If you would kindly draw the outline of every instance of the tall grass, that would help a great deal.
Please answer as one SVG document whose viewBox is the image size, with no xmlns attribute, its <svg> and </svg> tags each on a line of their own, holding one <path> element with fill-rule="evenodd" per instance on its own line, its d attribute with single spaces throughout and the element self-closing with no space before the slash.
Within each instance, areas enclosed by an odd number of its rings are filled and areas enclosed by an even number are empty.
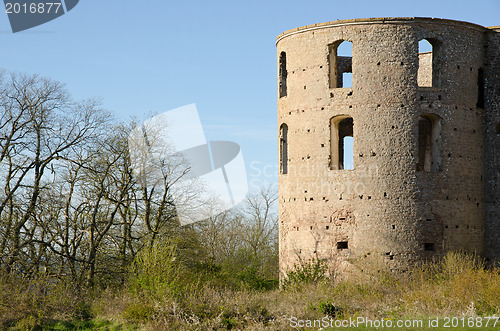
<svg viewBox="0 0 500 331">
<path fill-rule="evenodd" d="M 268 290 L 256 289 L 249 286 L 225 286 L 215 279 L 222 272 L 201 272 L 176 264 L 176 249 L 170 246 L 158 246 L 140 255 L 134 264 L 128 283 L 122 288 L 105 290 L 94 296 L 90 293 L 74 291 L 71 286 L 58 283 L 47 291 L 45 278 L 16 282 L 4 277 L 0 283 L 0 321 L 4 327 L 8 326 L 27 329 L 55 320 L 85 319 L 110 321 L 111 325 L 136 326 L 140 329 L 153 330 L 196 330 L 219 329 L 281 330 L 290 329 L 290 317 L 304 319 L 320 319 L 326 316 L 339 319 L 362 316 L 369 318 L 400 319 L 441 316 L 473 317 L 478 316 L 498 316 L 500 312 L 500 270 L 487 268 L 473 256 L 456 253 L 450 253 L 439 262 L 424 264 L 403 275 L 391 273 L 376 261 L 371 266 L 365 260 L 359 268 L 354 265 L 353 270 L 364 270 L 347 277 L 330 278 L 319 274 L 325 271 L 320 264 L 310 260 L 310 265 L 297 266 L 287 279 L 286 288 Z M 236 273 L 232 274 L 228 272 L 226 276 L 241 280 Z"/>
<path fill-rule="evenodd" d="M 105 318 L 118 318 L 123 322 L 140 323 L 145 329 L 193 329 L 197 330 L 214 329 L 290 329 L 290 317 L 294 316 L 303 319 L 320 319 L 325 316 L 335 318 L 362 317 L 379 318 L 400 318 L 442 316 L 492 316 L 500 313 L 500 275 L 498 269 L 486 269 L 482 263 L 473 256 L 456 253 L 450 253 L 438 263 L 424 264 L 403 275 L 392 273 L 375 261 L 361 263 L 363 274 L 352 273 L 351 277 L 339 277 L 332 279 L 325 276 L 326 270 L 320 262 L 312 260 L 306 264 L 297 266 L 284 281 L 285 288 L 265 291 L 242 287 L 225 287 L 216 282 L 200 280 L 196 286 L 186 287 L 183 296 L 171 292 L 160 299 L 151 300 L 137 299 L 138 293 L 104 298 L 104 307 L 110 307 L 118 301 L 122 300 L 123 313 L 102 309 L 99 315 Z M 152 298 L 144 293 L 144 298 Z"/>
<path fill-rule="evenodd" d="M 54 278 L 44 273 L 40 273 L 26 277 L 19 277 L 4 274 L 0 275 L 0 329 L 12 328 L 22 330 L 36 329 L 38 326 L 49 323 L 55 320 L 84 320 L 92 317 L 91 307 L 92 301 L 95 296 L 95 292 L 79 286 L 71 282 Z"/>
</svg>

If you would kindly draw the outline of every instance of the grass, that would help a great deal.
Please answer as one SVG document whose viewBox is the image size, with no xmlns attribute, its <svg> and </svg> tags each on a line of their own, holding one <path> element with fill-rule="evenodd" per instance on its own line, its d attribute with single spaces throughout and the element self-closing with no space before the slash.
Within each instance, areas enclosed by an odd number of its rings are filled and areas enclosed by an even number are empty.
<svg viewBox="0 0 500 331">
<path fill-rule="evenodd" d="M 320 320 L 325 317 L 334 321 L 362 318 L 373 320 L 423 320 L 423 327 L 404 327 L 403 330 L 460 330 L 460 324 L 454 326 L 450 320 L 447 327 L 443 324 L 446 317 L 464 318 L 465 323 L 471 318 L 484 320 L 488 317 L 500 315 L 500 274 L 498 269 L 487 269 L 472 256 L 453 253 L 445 257 L 440 263 L 428 264 L 414 269 L 403 277 L 386 271 L 379 265 L 374 265 L 369 269 L 363 261 L 364 273 L 353 273 L 350 277 L 330 279 L 326 277 L 318 277 L 318 271 L 323 269 L 312 261 L 313 267 L 298 267 L 285 289 L 257 290 L 247 286 L 225 287 L 206 276 L 197 277 L 163 263 L 157 264 L 160 269 L 149 263 L 137 266 L 136 278 L 132 277 L 127 286 L 101 291 L 76 291 L 72 286 L 54 283 L 53 288 L 43 289 L 44 280 L 30 281 L 26 284 L 13 282 L 4 278 L 0 285 L 0 328 L 18 330 L 220 330 L 224 329 L 277 330 L 293 329 L 290 318 L 295 317 L 302 320 Z M 399 329 L 362 326 L 355 328 L 332 328 L 328 329 L 371 330 Z M 430 318 L 440 320 L 440 326 L 429 328 L 427 324 Z M 7 309 L 6 304 L 17 309 Z M 494 329 L 500 329 L 499 321 Z M 313 327 L 301 329 L 318 330 Z M 471 328 L 465 325 L 464 330 Z"/>
<path fill-rule="evenodd" d="M 120 323 L 114 323 L 110 321 L 105 321 L 97 319 L 96 320 L 82 321 L 53 321 L 50 323 L 38 326 L 38 329 L 43 330 L 78 330 L 85 331 L 89 330 L 116 331 L 126 331 L 141 330 L 137 326 L 118 324 Z"/>
</svg>

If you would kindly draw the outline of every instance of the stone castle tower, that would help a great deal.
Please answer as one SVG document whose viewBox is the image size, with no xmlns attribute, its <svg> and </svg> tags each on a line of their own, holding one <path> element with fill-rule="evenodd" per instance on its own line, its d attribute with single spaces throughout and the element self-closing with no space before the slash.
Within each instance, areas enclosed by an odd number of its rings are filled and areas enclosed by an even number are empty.
<svg viewBox="0 0 500 331">
<path fill-rule="evenodd" d="M 375 18 L 346 20 L 311 25 L 287 31 L 277 37 L 278 71 L 279 191 L 280 268 L 284 272 L 296 263 L 313 258 L 324 259 L 333 265 L 368 255 L 382 256 L 392 270 L 403 270 L 416 261 L 443 256 L 447 251 L 456 250 L 478 253 L 491 261 L 500 261 L 500 27 L 486 28 L 472 23 L 432 18 Z M 352 56 L 342 56 L 339 50 L 344 42 L 352 46 Z M 423 41 L 430 43 L 427 52 L 419 51 L 419 44 Z M 353 78 L 349 87 L 348 76 Z"/>
</svg>

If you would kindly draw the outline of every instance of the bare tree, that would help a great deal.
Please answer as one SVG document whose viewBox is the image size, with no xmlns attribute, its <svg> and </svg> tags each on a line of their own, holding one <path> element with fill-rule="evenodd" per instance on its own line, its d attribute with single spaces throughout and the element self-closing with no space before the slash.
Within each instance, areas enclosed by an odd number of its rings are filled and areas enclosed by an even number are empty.
<svg viewBox="0 0 500 331">
<path fill-rule="evenodd" d="M 254 270 L 267 278 L 276 278 L 278 274 L 277 262 L 278 254 L 278 235 L 276 207 L 275 203 L 277 199 L 276 194 L 270 187 L 266 187 L 256 194 L 248 196 L 245 203 L 240 207 L 207 219 L 195 225 L 201 242 L 204 248 L 208 262 L 218 265 L 224 265 L 236 272 L 242 272 L 246 270 Z"/>
<path fill-rule="evenodd" d="M 278 228 L 276 208 L 275 203 L 277 200 L 277 193 L 270 187 L 264 187 L 258 194 L 252 195 L 247 198 L 244 212 L 246 220 L 243 225 L 243 230 L 244 234 L 242 238 L 248 245 L 251 249 L 253 256 L 256 258 L 266 250 L 274 246 L 277 236 L 277 230 Z"/>
<path fill-rule="evenodd" d="M 2 222 L 2 241 L 0 245 L 1 261 L 9 272 L 14 266 L 23 250 L 28 248 L 38 233 L 36 208 L 42 191 L 51 185 L 45 181 L 48 171 L 52 170 L 57 160 L 70 160 L 74 148 L 97 137 L 101 126 L 109 119 L 93 100 L 79 103 L 73 102 L 66 91 L 60 83 L 36 76 L 11 74 L 10 79 L 3 79 L 1 83 L 0 107 L 2 107 L 1 140 L 0 144 L 2 152 L 0 159 L 0 166 L 2 170 L 2 184 L 4 188 L 3 196 L 0 202 L 0 218 Z M 22 199 L 22 204 L 17 199 Z"/>
<path fill-rule="evenodd" d="M 170 150 L 158 128 L 150 127 L 139 131 L 138 136 L 143 148 L 135 156 L 130 146 L 130 132 L 137 132 L 137 123 L 122 124 L 113 122 L 109 115 L 94 101 L 74 102 L 61 84 L 45 78 L 17 74 L 7 75 L 0 72 L 0 268 L 15 274 L 33 274 L 42 271 L 58 278 L 68 278 L 90 286 L 102 282 L 124 283 L 129 266 L 141 249 L 153 248 L 157 243 L 168 242 L 177 246 L 179 262 L 193 266 L 203 261 L 221 265 L 231 265 L 234 269 L 258 266 L 260 270 L 273 273 L 271 263 L 276 255 L 277 239 L 276 215 L 274 211 L 275 193 L 268 189 L 249 197 L 243 209 L 227 211 L 197 224 L 181 226 L 179 219 L 180 209 L 184 215 L 191 211 L 210 214 L 210 209 L 221 210 L 214 200 L 203 195 L 203 184 L 190 177 L 190 167 L 181 153 Z M 144 161 L 138 169 L 134 162 L 138 156 Z"/>
</svg>

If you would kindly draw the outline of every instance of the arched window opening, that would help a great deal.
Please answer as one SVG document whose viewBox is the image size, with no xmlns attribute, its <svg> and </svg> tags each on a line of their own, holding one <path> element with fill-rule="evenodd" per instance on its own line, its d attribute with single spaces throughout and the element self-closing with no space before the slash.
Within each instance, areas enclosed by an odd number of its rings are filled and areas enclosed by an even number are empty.
<svg viewBox="0 0 500 331">
<path fill-rule="evenodd" d="M 282 124 L 280 128 L 280 149 L 279 153 L 280 159 L 280 173 L 283 174 L 287 174 L 288 172 L 288 143 L 287 138 L 288 128 L 286 124 Z"/>
<path fill-rule="evenodd" d="M 280 98 L 287 95 L 287 78 L 286 59 L 286 55 L 285 51 L 280 53 L 279 64 L 279 96 Z"/>
<path fill-rule="evenodd" d="M 329 84 L 330 88 L 352 87 L 352 43 L 348 41 L 339 41 L 334 43 L 333 43 L 328 46 L 329 50 L 328 60 L 329 66 Z"/>
<path fill-rule="evenodd" d="M 419 87 L 435 87 L 440 86 L 439 69 L 439 55 L 438 57 L 439 41 L 432 39 L 423 39 L 418 42 L 418 65 L 417 82 Z"/>
<path fill-rule="evenodd" d="M 479 68 L 478 70 L 477 79 L 477 83 L 478 95 L 477 102 L 476 106 L 479 108 L 484 108 L 484 86 L 485 88 L 484 72 L 482 68 Z"/>
<path fill-rule="evenodd" d="M 441 145 L 441 119 L 439 116 L 432 114 L 427 114 L 420 117 L 418 121 L 418 152 L 417 171 L 433 172 L 437 172 L 441 170 L 441 157 L 440 153 Z"/>
<path fill-rule="evenodd" d="M 344 170 L 350 170 L 354 169 L 353 162 L 353 147 L 354 143 L 353 128 L 353 118 L 341 115 L 331 118 L 330 123 L 330 169 L 335 170 L 335 169 Z"/>
</svg>

